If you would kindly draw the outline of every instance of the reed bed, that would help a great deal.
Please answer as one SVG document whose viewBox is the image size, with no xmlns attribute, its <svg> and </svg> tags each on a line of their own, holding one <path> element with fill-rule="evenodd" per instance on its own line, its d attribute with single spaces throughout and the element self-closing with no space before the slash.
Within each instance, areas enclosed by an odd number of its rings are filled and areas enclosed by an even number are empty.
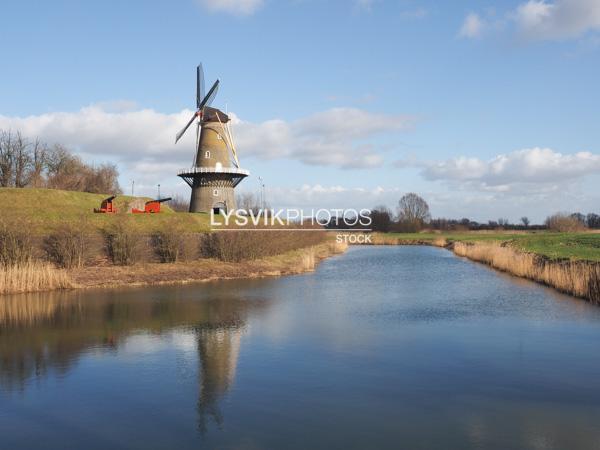
<svg viewBox="0 0 600 450">
<path fill-rule="evenodd" d="M 315 269 L 317 260 L 316 255 L 315 249 L 312 247 L 310 247 L 302 250 L 301 259 L 301 271 L 305 272 L 308 271 L 312 271 Z"/>
<path fill-rule="evenodd" d="M 480 262 L 487 264 L 494 268 L 550 286 L 560 291 L 579 297 L 587 299 L 596 304 L 600 304 L 600 263 L 590 261 L 566 260 L 553 260 L 537 255 L 520 251 L 505 243 L 497 243 L 491 242 L 487 243 L 477 242 L 472 243 L 454 242 L 453 247 L 455 254 Z"/>
<path fill-rule="evenodd" d="M 437 237 L 432 241 L 432 245 L 438 247 L 447 247 L 449 244 L 446 238 L 442 237 Z"/>
<path fill-rule="evenodd" d="M 56 268 L 52 265 L 47 263 L 36 261 L 30 261 L 25 263 L 16 265 L 0 265 L 0 294 L 32 292 L 59 289 L 64 289 L 73 287 L 66 272 Z"/>
<path fill-rule="evenodd" d="M 329 250 L 331 254 L 340 254 L 346 252 L 349 246 L 349 244 L 348 243 L 344 241 L 340 242 L 336 241 L 330 241 L 329 246 Z"/>
</svg>

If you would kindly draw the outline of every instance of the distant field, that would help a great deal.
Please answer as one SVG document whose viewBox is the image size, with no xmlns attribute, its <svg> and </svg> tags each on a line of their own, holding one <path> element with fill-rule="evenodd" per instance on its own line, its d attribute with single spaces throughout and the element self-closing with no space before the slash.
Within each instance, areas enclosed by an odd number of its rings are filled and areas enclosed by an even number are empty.
<svg viewBox="0 0 600 450">
<path fill-rule="evenodd" d="M 478 241 L 495 241 L 508 242 L 516 248 L 546 256 L 552 259 L 574 259 L 600 261 L 600 233 L 589 232 L 585 233 L 571 233 L 531 232 L 474 232 L 452 233 L 392 233 L 380 234 L 381 237 L 410 241 L 432 241 L 436 239 L 444 238 L 449 241 L 473 242 Z"/>
<path fill-rule="evenodd" d="M 28 189 L 0 188 L 0 218 L 5 219 L 23 221 L 33 232 L 42 234 L 53 229 L 58 225 L 66 223 L 83 224 L 89 226 L 91 231 L 105 229 L 117 220 L 127 220 L 138 226 L 141 232 L 151 232 L 169 226 L 180 226 L 191 232 L 209 231 L 209 216 L 205 214 L 176 213 L 168 207 L 168 203 L 162 205 L 163 212 L 159 214 L 97 214 L 93 212 L 94 208 L 98 208 L 101 202 L 107 195 L 68 191 L 44 189 Z M 116 202 L 117 206 L 121 211 L 125 211 L 128 204 L 136 198 L 129 196 L 118 196 Z M 150 199 L 144 197 L 142 202 Z"/>
</svg>

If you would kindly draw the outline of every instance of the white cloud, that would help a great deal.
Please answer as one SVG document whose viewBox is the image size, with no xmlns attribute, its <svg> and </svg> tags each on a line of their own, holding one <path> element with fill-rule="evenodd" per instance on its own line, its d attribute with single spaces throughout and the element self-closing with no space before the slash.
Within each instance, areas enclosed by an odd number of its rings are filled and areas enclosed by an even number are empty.
<svg viewBox="0 0 600 450">
<path fill-rule="evenodd" d="M 521 3 L 513 10 L 505 12 L 502 19 L 490 19 L 491 23 L 481 18 L 478 14 L 472 13 L 467 16 L 459 33 L 463 37 L 471 38 L 481 36 L 482 32 L 491 27 L 499 30 L 505 28 L 505 25 L 511 25 L 525 38 L 531 40 L 561 40 L 579 38 L 587 33 L 600 30 L 600 0 L 528 0 Z"/>
<path fill-rule="evenodd" d="M 539 189 L 548 189 L 548 185 L 556 185 L 584 177 L 593 174 L 600 174 L 600 155 L 587 152 L 580 152 L 572 154 L 562 154 L 547 148 L 533 148 L 515 151 L 507 154 L 499 155 L 488 161 L 484 161 L 477 158 L 458 157 L 441 162 L 427 164 L 423 171 L 424 178 L 431 180 L 439 180 L 470 183 L 475 182 L 479 183 L 480 187 L 495 191 L 509 191 L 514 185 L 531 184 L 535 185 Z"/>
<path fill-rule="evenodd" d="M 407 116 L 378 114 L 355 108 L 334 108 L 294 121 L 272 120 L 257 124 L 242 121 L 234 116 L 233 125 L 238 146 L 243 150 L 244 154 L 266 159 L 289 158 L 311 165 L 334 166 L 344 168 L 366 168 L 379 166 L 384 162 L 381 152 L 373 143 L 373 139 L 378 135 L 406 129 L 411 126 L 412 119 Z"/>
<path fill-rule="evenodd" d="M 200 5 L 209 11 L 214 12 L 221 12 L 236 15 L 251 15 L 253 14 L 264 5 L 264 0 L 198 0 Z"/>
<path fill-rule="evenodd" d="M 485 27 L 485 23 L 479 15 L 474 13 L 469 13 L 466 17 L 463 23 L 459 32 L 459 37 L 470 38 L 476 38 L 481 36 L 483 32 Z"/>
<path fill-rule="evenodd" d="M 297 208 L 304 209 L 307 213 L 310 209 L 327 208 L 368 208 L 378 204 L 384 204 L 395 205 L 403 192 L 399 187 L 387 187 L 377 186 L 368 188 L 362 187 L 350 187 L 338 185 L 305 184 L 299 187 L 293 188 L 272 187 L 267 189 L 267 201 L 271 204 L 280 207 Z"/>
<path fill-rule="evenodd" d="M 151 164 L 155 166 L 158 171 L 189 166 L 193 158 L 194 128 L 190 128 L 179 144 L 175 145 L 174 136 L 193 114 L 192 110 L 184 110 L 178 113 L 166 114 L 149 109 L 127 110 L 132 104 L 121 102 L 112 102 L 103 106 L 93 105 L 74 112 L 57 112 L 25 117 L 14 117 L 0 116 L 0 129 L 20 130 L 24 135 L 33 138 L 38 137 L 47 143 L 60 143 L 95 161 L 116 160 L 147 173 Z M 244 158 L 274 159 L 285 158 L 300 161 L 307 164 L 351 168 L 373 167 L 381 164 L 383 157 L 372 141 L 377 135 L 404 129 L 411 123 L 408 117 L 372 113 L 356 108 L 335 108 L 290 122 L 279 119 L 256 123 L 241 120 L 232 113 L 234 137 L 243 162 Z"/>
<path fill-rule="evenodd" d="M 527 37 L 535 39 L 566 39 L 578 37 L 589 31 L 600 30 L 600 0 L 557 0 L 551 3 L 541 0 L 529 0 L 518 7 L 515 14 L 515 19 L 520 29 Z"/>
</svg>

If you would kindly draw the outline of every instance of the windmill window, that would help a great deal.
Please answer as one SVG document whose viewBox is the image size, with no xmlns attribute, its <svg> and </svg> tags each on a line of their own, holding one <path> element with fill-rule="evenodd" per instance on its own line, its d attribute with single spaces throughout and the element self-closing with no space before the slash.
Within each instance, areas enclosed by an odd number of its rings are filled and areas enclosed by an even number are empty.
<svg viewBox="0 0 600 450">
<path fill-rule="evenodd" d="M 205 154 L 205 158 L 209 159 L 210 157 L 210 151 L 206 151 Z"/>
<path fill-rule="evenodd" d="M 219 191 L 218 189 L 214 189 L 213 192 L 213 196 L 217 196 L 219 195 Z"/>
</svg>

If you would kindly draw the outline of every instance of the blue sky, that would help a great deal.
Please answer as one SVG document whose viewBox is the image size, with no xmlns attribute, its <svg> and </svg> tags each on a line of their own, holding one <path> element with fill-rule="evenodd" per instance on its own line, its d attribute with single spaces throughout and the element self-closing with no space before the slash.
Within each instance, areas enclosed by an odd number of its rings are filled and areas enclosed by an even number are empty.
<svg viewBox="0 0 600 450">
<path fill-rule="evenodd" d="M 194 105 L 195 65 L 203 61 L 208 82 L 220 77 L 222 85 L 214 105 L 235 113 L 233 128 L 242 164 L 254 174 L 239 189 L 256 191 L 258 174 L 266 180 L 269 201 L 274 207 L 370 207 L 383 203 L 393 209 L 403 192 L 416 191 L 428 199 L 434 216 L 469 217 L 481 220 L 527 216 L 539 221 L 554 211 L 600 211 L 599 89 L 600 69 L 600 0 L 547 0 L 437 2 L 418 0 L 191 0 L 164 2 L 140 1 L 119 2 L 37 1 L 4 5 L 0 42 L 3 60 L 0 76 L 0 128 L 20 129 L 28 136 L 66 144 L 89 160 L 118 162 L 124 189 L 135 179 L 138 193 L 152 195 L 160 182 L 164 193 L 189 193 L 174 173 L 191 164 L 194 143 L 187 138 L 174 147 L 174 133 L 184 125 Z"/>
</svg>

